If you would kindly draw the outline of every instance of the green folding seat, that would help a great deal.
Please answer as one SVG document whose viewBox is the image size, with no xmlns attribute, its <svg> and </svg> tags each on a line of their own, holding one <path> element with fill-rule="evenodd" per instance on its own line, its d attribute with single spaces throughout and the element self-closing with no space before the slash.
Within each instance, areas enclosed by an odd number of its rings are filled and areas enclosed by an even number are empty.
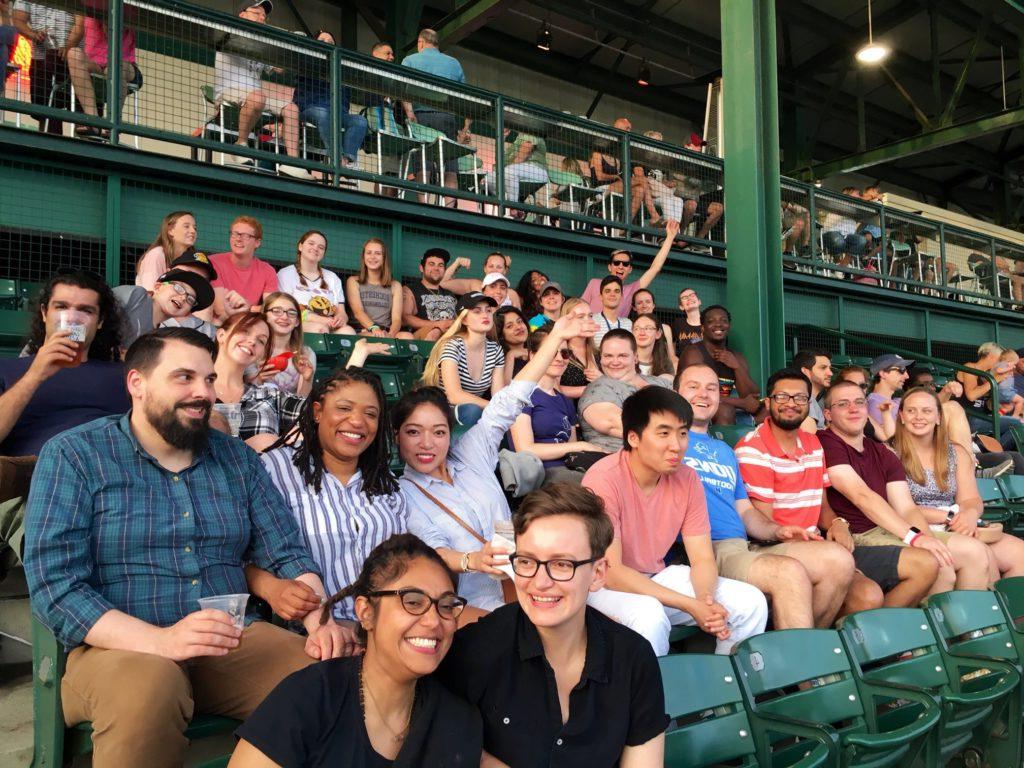
<svg viewBox="0 0 1024 768">
<path fill-rule="evenodd" d="M 993 731 L 1006 715 L 1006 707 L 1015 705 L 1020 676 L 1012 670 L 1000 675 L 987 675 L 987 687 L 969 691 L 963 690 L 962 679 L 986 668 L 984 661 L 969 658 L 943 657 L 939 649 L 939 643 L 924 611 L 920 609 L 884 608 L 856 613 L 840 621 L 840 634 L 852 662 L 855 677 L 859 683 L 867 682 L 898 686 L 903 685 L 939 695 L 942 707 L 939 725 L 933 733 L 925 754 L 917 763 L 923 768 L 946 764 L 955 755 L 973 752 L 979 759 L 988 753 Z M 901 727 L 912 720 L 921 711 L 918 704 L 906 701 L 897 706 L 890 705 L 879 713 L 879 720 L 887 729 Z"/>
<path fill-rule="evenodd" d="M 755 768 L 758 764 L 752 730 L 733 666 L 727 657 L 701 654 L 677 654 L 659 658 L 667 714 L 672 720 L 666 735 L 664 764 L 666 768 L 701 768 L 723 764 L 740 768 Z M 808 753 L 795 765 L 804 768 L 834 764 L 838 754 L 835 742 L 812 728 L 777 722 L 773 726 L 794 737 L 807 739 Z"/>
<path fill-rule="evenodd" d="M 794 740 L 780 727 L 801 725 L 815 729 L 820 739 L 837 744 L 838 758 L 829 764 L 838 768 L 884 768 L 897 765 L 910 766 L 924 750 L 931 733 L 939 722 L 940 708 L 933 693 L 856 679 L 838 633 L 833 630 L 798 629 L 773 631 L 747 639 L 733 647 L 733 659 L 745 697 L 761 765 L 779 768 L 796 765 L 812 745 L 805 739 Z M 878 716 L 878 708 L 903 699 L 915 703 L 921 710 L 904 725 L 890 729 Z"/>
<path fill-rule="evenodd" d="M 730 447 L 734 447 L 747 433 L 753 431 L 754 427 L 747 425 L 711 425 L 709 428 L 709 434 L 713 437 L 727 443 Z"/>
<path fill-rule="evenodd" d="M 987 590 L 957 590 L 930 596 L 925 602 L 928 619 L 939 641 L 939 646 L 948 670 L 966 659 L 983 661 L 981 667 L 961 676 L 961 691 L 969 693 L 990 688 L 993 684 L 992 678 L 1001 678 L 1013 671 L 1020 677 L 1022 669 L 1013 631 L 996 594 Z M 988 756 L 990 766 L 1019 766 L 1021 758 L 1021 731 L 1024 706 L 1024 687 L 1018 682 L 1012 705 L 1006 707 L 1005 716 L 993 729 Z"/>
</svg>

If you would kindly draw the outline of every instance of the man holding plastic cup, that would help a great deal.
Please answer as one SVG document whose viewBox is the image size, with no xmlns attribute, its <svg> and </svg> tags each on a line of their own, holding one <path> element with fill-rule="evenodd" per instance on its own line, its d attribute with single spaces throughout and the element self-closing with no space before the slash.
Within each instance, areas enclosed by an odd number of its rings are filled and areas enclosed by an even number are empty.
<svg viewBox="0 0 1024 768">
<path fill-rule="evenodd" d="M 208 428 L 214 399 L 214 342 L 194 329 L 160 328 L 137 339 L 125 354 L 126 385 L 133 405 L 127 415 L 101 418 L 51 439 L 40 453 L 27 505 L 25 563 L 34 613 L 70 651 L 60 689 L 66 724 L 93 721 L 94 766 L 181 766 L 187 744 L 183 731 L 195 712 L 245 718 L 284 677 L 317 659 L 335 657 L 354 639 L 331 620 L 320 626 L 318 610 L 325 590 L 288 507 L 255 454 L 241 442 Z M 246 598 L 245 566 L 250 563 L 282 580 L 301 583 L 313 592 L 303 610 L 307 639 L 258 619 L 237 627 Z M 200 598 L 221 597 L 221 610 L 199 606 Z"/>
</svg>

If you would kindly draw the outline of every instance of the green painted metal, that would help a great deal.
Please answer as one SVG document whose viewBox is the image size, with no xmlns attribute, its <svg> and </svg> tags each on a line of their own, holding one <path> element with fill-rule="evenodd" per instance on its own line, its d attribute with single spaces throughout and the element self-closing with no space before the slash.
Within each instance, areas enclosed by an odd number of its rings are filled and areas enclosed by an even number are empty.
<svg viewBox="0 0 1024 768">
<path fill-rule="evenodd" d="M 106 185 L 106 230 L 105 234 L 106 254 L 105 279 L 110 286 L 117 286 L 120 282 L 121 253 L 120 251 L 121 237 L 122 180 L 120 175 L 115 173 L 108 175 Z"/>
<path fill-rule="evenodd" d="M 725 169 L 725 206 L 728 222 L 727 297 L 734 311 L 732 337 L 749 361 L 753 378 L 763 384 L 770 372 L 784 365 L 785 356 L 782 261 L 779 235 L 781 231 L 775 7 L 774 0 L 723 0 L 721 4 L 724 94 L 724 143 L 728 157 Z"/>
<path fill-rule="evenodd" d="M 435 28 L 438 33 L 441 46 L 449 46 L 456 45 L 463 39 L 490 22 L 504 11 L 515 0 L 464 0 L 451 13 L 435 24 Z"/>
<path fill-rule="evenodd" d="M 392 43 L 397 62 L 405 56 L 416 51 L 416 42 L 420 26 L 420 20 L 424 5 L 423 0 L 389 0 L 386 7 L 386 22 L 387 40 Z"/>
<path fill-rule="evenodd" d="M 939 125 L 946 126 L 952 123 L 954 113 L 967 82 L 967 78 L 976 58 L 979 47 L 984 37 L 992 17 L 993 10 L 991 5 L 984 15 L 977 29 L 973 42 L 963 63 L 952 93 L 944 110 L 939 120 Z"/>
<path fill-rule="evenodd" d="M 898 159 L 1018 127 L 1024 124 L 1024 106 L 1018 108 L 959 124 L 928 131 L 916 136 L 887 144 L 866 151 L 814 166 L 809 170 L 794 169 L 790 174 L 808 181 L 826 178 L 837 174 L 850 172 Z"/>
<path fill-rule="evenodd" d="M 106 92 L 107 100 L 107 116 L 111 122 L 110 137 L 111 143 L 115 145 L 119 142 L 122 104 L 121 91 L 123 86 L 122 79 L 122 66 L 108 66 L 108 80 Z M 122 56 L 123 3 L 111 3 L 109 17 L 109 61 L 121 63 Z"/>
</svg>

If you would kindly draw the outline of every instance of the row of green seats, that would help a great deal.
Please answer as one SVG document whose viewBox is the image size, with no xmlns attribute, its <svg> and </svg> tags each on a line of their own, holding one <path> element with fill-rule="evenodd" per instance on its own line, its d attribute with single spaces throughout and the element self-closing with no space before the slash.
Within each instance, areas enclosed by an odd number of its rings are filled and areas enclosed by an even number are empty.
<svg viewBox="0 0 1024 768">
<path fill-rule="evenodd" d="M 813 766 L 934 768 L 958 756 L 964 765 L 1021 766 L 1021 728 L 1024 693 L 1021 682 L 1024 653 L 1024 577 L 998 581 L 995 591 L 955 591 L 929 597 L 924 609 L 880 609 L 853 614 L 841 621 L 839 630 L 785 630 L 769 632 L 736 645 L 731 658 L 689 653 L 660 658 L 668 714 L 673 719 L 666 740 L 665 766 L 693 768 L 724 764 L 747 767 Z"/>
<path fill-rule="evenodd" d="M 363 367 L 378 374 L 381 380 L 387 400 L 390 404 L 396 401 L 406 392 L 413 388 L 422 375 L 424 366 L 433 346 L 433 341 L 401 340 L 385 338 L 369 338 L 371 342 L 389 344 L 389 354 L 375 354 L 370 356 Z M 322 378 L 346 364 L 357 342 L 368 337 L 332 334 L 304 334 L 304 342 L 317 356 L 316 378 Z"/>
</svg>

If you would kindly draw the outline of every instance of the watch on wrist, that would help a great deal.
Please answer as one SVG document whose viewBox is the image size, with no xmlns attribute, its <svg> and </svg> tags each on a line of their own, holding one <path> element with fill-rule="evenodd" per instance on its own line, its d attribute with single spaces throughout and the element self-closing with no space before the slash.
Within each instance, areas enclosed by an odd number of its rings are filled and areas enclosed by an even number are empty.
<svg viewBox="0 0 1024 768">
<path fill-rule="evenodd" d="M 916 527 L 911 526 L 906 534 L 903 539 L 903 543 L 911 547 L 915 539 L 921 535 L 921 530 Z"/>
<path fill-rule="evenodd" d="M 470 564 L 470 552 L 466 552 L 462 554 L 461 561 L 461 569 L 463 573 L 468 573 L 472 571 Z"/>
</svg>

